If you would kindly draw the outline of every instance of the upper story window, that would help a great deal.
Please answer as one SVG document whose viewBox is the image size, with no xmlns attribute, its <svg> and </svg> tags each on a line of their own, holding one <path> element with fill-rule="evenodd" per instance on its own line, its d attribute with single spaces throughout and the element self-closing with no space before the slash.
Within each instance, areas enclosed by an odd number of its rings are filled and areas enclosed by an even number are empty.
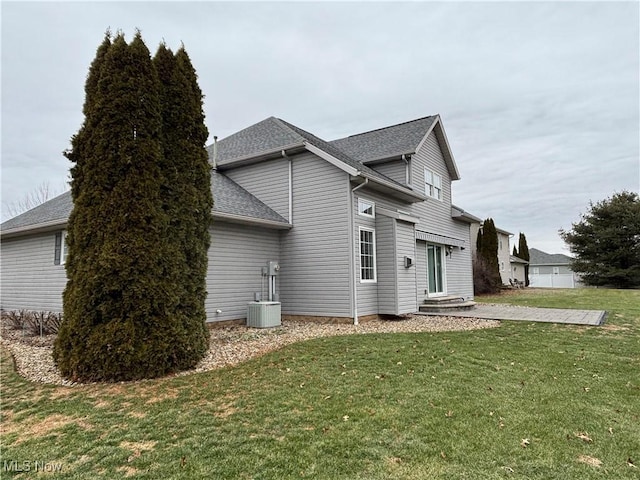
<svg viewBox="0 0 640 480">
<path fill-rule="evenodd" d="M 68 253 L 66 243 L 66 231 L 62 231 L 55 234 L 54 259 L 54 265 L 60 265 L 65 263 Z"/>
<path fill-rule="evenodd" d="M 436 173 L 430 170 L 425 169 L 425 194 L 430 197 L 440 200 L 442 200 L 442 177 Z"/>
<path fill-rule="evenodd" d="M 376 260 L 375 229 L 360 227 L 359 232 L 360 260 L 360 271 L 361 269 L 360 279 L 362 283 L 368 282 L 372 283 L 376 282 Z"/>
<path fill-rule="evenodd" d="M 362 216 L 373 218 L 375 217 L 375 203 L 370 201 L 359 198 L 358 201 L 358 214 Z"/>
</svg>

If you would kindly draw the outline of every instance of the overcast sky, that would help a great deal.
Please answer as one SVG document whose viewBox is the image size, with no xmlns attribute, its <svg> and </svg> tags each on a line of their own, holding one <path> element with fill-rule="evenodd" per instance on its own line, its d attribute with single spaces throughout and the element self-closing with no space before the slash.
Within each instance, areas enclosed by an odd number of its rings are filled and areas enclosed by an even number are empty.
<svg viewBox="0 0 640 480">
<path fill-rule="evenodd" d="M 211 134 L 222 138 L 273 114 L 327 140 L 440 113 L 462 179 L 454 183 L 454 203 L 480 218 L 492 217 L 498 227 L 514 233 L 525 232 L 530 246 L 552 253 L 569 253 L 556 232 L 570 227 L 595 202 L 623 190 L 640 190 L 639 134 L 640 18 L 638 2 L 614 3 L 434 3 L 361 3 L 73 2 L 2 2 L 2 186 L 3 220 L 7 204 L 18 201 L 43 182 L 63 192 L 70 164 L 61 154 L 81 125 L 85 75 L 107 28 L 123 31 L 129 41 L 138 27 L 153 55 L 162 39 L 175 51 L 183 42 L 195 66 L 205 98 L 206 123 Z"/>
</svg>

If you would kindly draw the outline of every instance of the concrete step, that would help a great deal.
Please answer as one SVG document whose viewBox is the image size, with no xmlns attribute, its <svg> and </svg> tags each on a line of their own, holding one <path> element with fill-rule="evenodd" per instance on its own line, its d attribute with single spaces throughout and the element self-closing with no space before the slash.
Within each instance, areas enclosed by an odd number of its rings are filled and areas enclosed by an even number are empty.
<svg viewBox="0 0 640 480">
<path fill-rule="evenodd" d="M 462 301 L 459 299 L 455 302 L 446 302 L 431 304 L 424 304 L 419 306 L 420 313 L 425 314 L 445 314 L 448 312 L 469 311 L 475 309 L 476 302 L 472 301 Z"/>
<path fill-rule="evenodd" d="M 428 304 L 438 305 L 448 303 L 461 302 L 465 302 L 464 298 L 457 296 L 450 295 L 446 296 L 429 297 L 424 299 L 422 304 Z"/>
</svg>

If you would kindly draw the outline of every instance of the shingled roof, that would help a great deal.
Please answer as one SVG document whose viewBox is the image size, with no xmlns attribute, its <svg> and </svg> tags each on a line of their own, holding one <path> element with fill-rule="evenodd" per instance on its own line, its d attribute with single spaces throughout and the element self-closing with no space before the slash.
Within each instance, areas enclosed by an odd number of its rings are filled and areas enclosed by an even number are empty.
<svg viewBox="0 0 640 480">
<path fill-rule="evenodd" d="M 217 152 L 215 162 L 218 168 L 222 169 L 231 168 L 233 164 L 241 164 L 249 160 L 272 158 L 284 150 L 302 148 L 313 151 L 353 175 L 377 182 L 391 191 L 396 191 L 406 199 L 416 201 L 425 199 L 423 195 L 365 165 L 332 144 L 306 131 L 279 118 L 270 117 L 262 121 L 227 137 L 217 142 Z M 215 148 L 211 144 L 208 148 L 209 155 L 213 158 Z"/>
<path fill-rule="evenodd" d="M 212 190 L 214 198 L 214 205 L 213 212 L 214 217 L 234 217 L 241 219 L 264 221 L 272 223 L 276 226 L 280 224 L 284 227 L 289 225 L 287 220 L 236 183 L 224 175 L 214 171 L 212 175 Z M 34 229 L 66 224 L 73 206 L 71 195 L 68 191 L 24 213 L 6 221 L 0 225 L 0 229 L 3 235 L 21 231 L 27 231 Z"/>
<path fill-rule="evenodd" d="M 352 157 L 362 162 L 414 153 L 417 147 L 436 120 L 438 116 L 428 116 L 419 119 L 346 137 L 341 139 L 334 140 L 330 143 Z"/>
<path fill-rule="evenodd" d="M 540 265 L 568 265 L 572 262 L 572 258 L 566 255 L 562 254 L 549 254 L 540 250 L 533 248 L 529 249 L 530 258 L 529 263 L 531 266 Z"/>
<path fill-rule="evenodd" d="M 262 121 L 224 138 L 217 143 L 217 151 L 216 164 L 222 166 L 233 160 L 262 155 L 270 152 L 279 151 L 294 146 L 301 146 L 305 139 L 274 117 L 270 117 Z M 214 145 L 210 145 L 207 149 L 212 159 Z"/>
</svg>

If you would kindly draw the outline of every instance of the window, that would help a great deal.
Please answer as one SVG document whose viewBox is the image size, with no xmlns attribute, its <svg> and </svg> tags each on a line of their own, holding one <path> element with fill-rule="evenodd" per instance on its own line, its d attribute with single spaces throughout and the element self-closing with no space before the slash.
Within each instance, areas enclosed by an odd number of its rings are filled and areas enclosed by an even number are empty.
<svg viewBox="0 0 640 480">
<path fill-rule="evenodd" d="M 60 265 L 65 263 L 67 256 L 68 252 L 66 246 L 66 232 L 62 231 L 55 234 L 54 259 L 54 265 Z"/>
<path fill-rule="evenodd" d="M 560 273 L 559 271 L 559 267 L 553 267 L 553 273 L 554 275 L 558 275 Z"/>
<path fill-rule="evenodd" d="M 360 260 L 360 268 L 361 272 L 360 277 L 362 283 L 367 282 L 376 282 L 376 267 L 375 244 L 375 231 L 371 229 L 360 227 L 359 232 Z"/>
<path fill-rule="evenodd" d="M 430 197 L 440 200 L 442 200 L 442 180 L 441 176 L 430 170 L 425 169 L 425 194 Z"/>
<path fill-rule="evenodd" d="M 539 268 L 540 267 L 533 267 L 532 272 L 534 275 L 538 275 L 540 273 Z"/>
<path fill-rule="evenodd" d="M 359 198 L 358 201 L 358 215 L 374 218 L 375 216 L 375 206 L 374 202 L 369 201 Z"/>
<path fill-rule="evenodd" d="M 501 262 L 500 269 L 502 271 L 506 270 L 505 269 L 505 263 L 503 262 Z"/>
</svg>

